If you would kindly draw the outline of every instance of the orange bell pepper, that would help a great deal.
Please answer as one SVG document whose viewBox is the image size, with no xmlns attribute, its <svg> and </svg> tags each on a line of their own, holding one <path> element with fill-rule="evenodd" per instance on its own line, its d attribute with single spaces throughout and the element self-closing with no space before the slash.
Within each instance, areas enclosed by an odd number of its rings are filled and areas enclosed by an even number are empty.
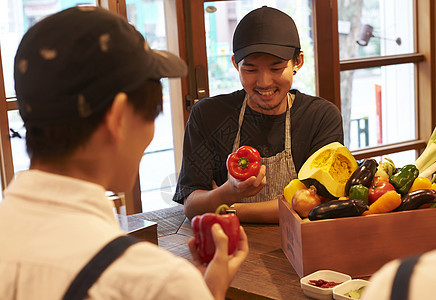
<svg viewBox="0 0 436 300">
<path fill-rule="evenodd" d="M 369 206 L 369 210 L 364 212 L 363 215 L 372 214 L 386 213 L 395 209 L 400 205 L 402 201 L 401 199 L 401 195 L 399 194 L 395 191 L 388 191 L 382 195 L 373 203 Z"/>
</svg>

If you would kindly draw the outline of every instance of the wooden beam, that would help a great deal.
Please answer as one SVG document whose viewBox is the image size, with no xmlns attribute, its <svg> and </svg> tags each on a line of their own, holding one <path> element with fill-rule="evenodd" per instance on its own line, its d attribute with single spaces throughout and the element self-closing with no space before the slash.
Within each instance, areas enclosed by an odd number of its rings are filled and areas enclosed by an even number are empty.
<svg viewBox="0 0 436 300">
<path fill-rule="evenodd" d="M 414 140 L 412 141 L 404 142 L 402 143 L 390 144 L 382 146 L 372 147 L 366 148 L 361 150 L 351 151 L 352 155 L 358 160 L 363 159 L 379 156 L 395 153 L 411 150 L 416 150 L 418 151 L 424 149 L 426 146 L 427 142 L 422 140 Z"/>
<path fill-rule="evenodd" d="M 337 0 L 332 0 L 328 1 L 322 0 L 312 0 L 314 40 L 315 71 L 316 87 L 316 94 L 334 103 L 341 110 L 340 93 L 340 75 L 339 54 L 338 17 L 338 13 Z M 317 34 L 321 32 L 324 34 Z"/>
<path fill-rule="evenodd" d="M 432 0 L 421 0 L 416 2 L 416 16 L 417 16 L 415 32 L 416 40 L 416 51 L 423 54 L 425 59 L 417 64 L 416 70 L 417 74 L 417 79 L 416 90 L 419 105 L 416 113 L 417 139 L 428 140 L 432 132 L 436 125 L 436 36 L 436 27 L 435 23 L 436 13 L 436 3 Z"/>
<path fill-rule="evenodd" d="M 5 189 L 10 182 L 14 176 L 14 170 L 11 147 L 9 131 L 8 113 L 8 109 L 6 99 L 6 93 L 4 83 L 3 70 L 2 65 L 1 52 L 0 54 L 0 164 L 1 186 L 1 190 Z"/>
<path fill-rule="evenodd" d="M 340 62 L 340 70 L 343 71 L 359 69 L 378 67 L 390 65 L 394 65 L 408 63 L 417 63 L 421 62 L 425 60 L 425 56 L 421 53 L 409 53 L 411 54 L 406 54 L 386 56 L 369 57 L 352 59 L 342 60 Z"/>
</svg>

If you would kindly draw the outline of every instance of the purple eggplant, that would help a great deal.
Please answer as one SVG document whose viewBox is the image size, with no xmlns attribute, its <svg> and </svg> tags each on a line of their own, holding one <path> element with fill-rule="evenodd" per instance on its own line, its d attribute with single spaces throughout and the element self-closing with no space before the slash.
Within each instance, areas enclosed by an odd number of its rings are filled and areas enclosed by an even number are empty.
<svg viewBox="0 0 436 300">
<path fill-rule="evenodd" d="M 422 205 L 427 203 L 431 203 L 436 201 L 436 190 L 430 189 L 420 189 L 422 190 L 418 190 L 405 194 L 402 198 L 402 202 L 399 207 L 398 207 L 393 211 L 403 211 L 416 209 Z"/>
<path fill-rule="evenodd" d="M 374 159 L 367 159 L 354 171 L 348 180 L 345 187 L 345 191 L 348 196 L 351 186 L 360 184 L 369 188 L 372 181 L 377 170 L 378 164 Z"/>
<path fill-rule="evenodd" d="M 361 215 L 364 211 L 368 210 L 368 206 L 364 200 L 358 199 L 353 199 L 349 200 L 336 200 L 325 202 L 315 207 L 310 211 L 308 216 L 309 220 L 318 220 L 336 218 L 357 216 Z"/>
</svg>

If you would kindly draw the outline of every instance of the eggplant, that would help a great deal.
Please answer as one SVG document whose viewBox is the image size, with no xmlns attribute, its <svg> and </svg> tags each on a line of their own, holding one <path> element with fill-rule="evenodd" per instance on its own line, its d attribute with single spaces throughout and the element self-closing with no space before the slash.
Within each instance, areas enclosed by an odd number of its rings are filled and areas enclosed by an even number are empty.
<svg viewBox="0 0 436 300">
<path fill-rule="evenodd" d="M 368 210 L 368 206 L 364 200 L 358 199 L 351 199 L 349 200 L 336 200 L 325 202 L 315 207 L 310 211 L 308 216 L 309 220 L 317 220 L 335 218 L 348 217 L 357 216 L 361 215 L 364 211 Z"/>
<path fill-rule="evenodd" d="M 436 190 L 430 189 L 420 189 L 422 190 L 418 190 L 405 194 L 402 198 L 402 203 L 393 211 L 403 211 L 416 209 L 422 205 L 427 203 L 431 203 L 436 201 Z"/>
<path fill-rule="evenodd" d="M 345 186 L 345 191 L 348 196 L 350 194 L 349 193 L 351 186 L 360 184 L 369 188 L 376 172 L 377 171 L 378 163 L 373 159 L 367 159 L 354 171 L 348 180 Z"/>
</svg>

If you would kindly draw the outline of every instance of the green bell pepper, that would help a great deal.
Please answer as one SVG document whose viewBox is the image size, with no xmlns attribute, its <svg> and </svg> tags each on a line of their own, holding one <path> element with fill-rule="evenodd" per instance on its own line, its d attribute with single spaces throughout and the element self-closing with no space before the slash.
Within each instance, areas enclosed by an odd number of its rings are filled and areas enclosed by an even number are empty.
<svg viewBox="0 0 436 300">
<path fill-rule="evenodd" d="M 350 201 L 352 199 L 358 199 L 363 200 L 368 206 L 368 201 L 369 191 L 368 187 L 365 186 L 361 184 L 357 185 L 354 185 L 350 187 L 349 197 Z"/>
<path fill-rule="evenodd" d="M 408 164 L 410 165 L 406 165 L 400 169 L 401 170 L 390 177 L 389 182 L 395 187 L 396 191 L 402 195 L 404 195 L 408 192 L 414 181 L 418 176 L 419 175 L 419 171 L 417 167 L 412 164 Z"/>
</svg>

